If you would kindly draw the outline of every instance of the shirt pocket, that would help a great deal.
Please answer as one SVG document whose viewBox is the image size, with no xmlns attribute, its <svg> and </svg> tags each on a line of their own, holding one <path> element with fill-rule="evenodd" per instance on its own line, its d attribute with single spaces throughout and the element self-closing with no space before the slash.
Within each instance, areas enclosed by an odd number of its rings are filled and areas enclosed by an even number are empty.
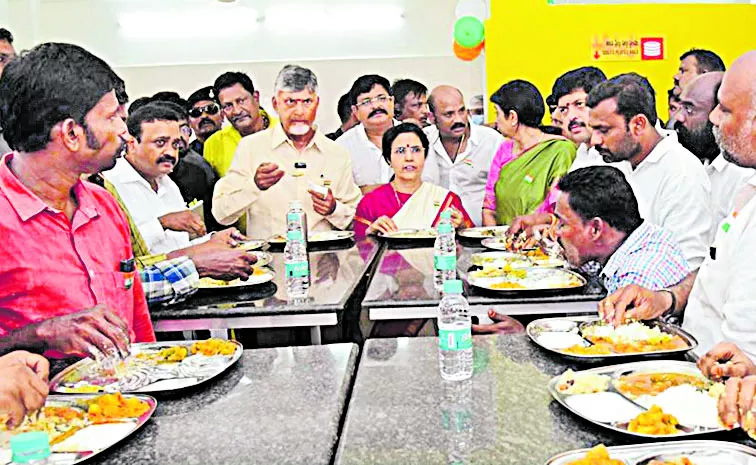
<svg viewBox="0 0 756 465">
<path fill-rule="evenodd" d="M 104 285 L 102 292 L 106 302 L 99 301 L 98 303 L 103 303 L 107 305 L 109 309 L 117 314 L 127 323 L 132 341 L 135 336 L 133 332 L 134 296 L 134 286 L 137 285 L 136 278 L 136 273 L 110 272 L 107 277 L 103 276 L 102 282 Z M 131 284 L 127 289 L 129 277 Z"/>
</svg>

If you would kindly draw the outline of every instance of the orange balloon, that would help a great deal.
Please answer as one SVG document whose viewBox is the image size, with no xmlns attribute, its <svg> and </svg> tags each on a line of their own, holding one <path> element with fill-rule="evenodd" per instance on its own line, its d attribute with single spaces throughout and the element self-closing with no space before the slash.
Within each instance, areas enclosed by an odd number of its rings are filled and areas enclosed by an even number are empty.
<svg viewBox="0 0 756 465">
<path fill-rule="evenodd" d="M 464 61 L 471 61 L 477 58 L 481 53 L 484 47 L 485 42 L 481 42 L 478 46 L 471 48 L 467 48 L 460 45 L 455 41 L 453 47 L 455 55 L 460 59 Z"/>
</svg>

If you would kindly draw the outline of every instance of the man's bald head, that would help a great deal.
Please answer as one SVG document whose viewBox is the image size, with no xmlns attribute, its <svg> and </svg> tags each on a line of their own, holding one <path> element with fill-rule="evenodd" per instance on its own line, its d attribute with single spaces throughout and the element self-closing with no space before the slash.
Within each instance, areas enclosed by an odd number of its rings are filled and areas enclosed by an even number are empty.
<svg viewBox="0 0 756 465">
<path fill-rule="evenodd" d="M 738 58 L 724 76 L 718 94 L 719 104 L 711 114 L 710 118 L 715 127 L 715 135 L 724 157 L 730 161 L 744 167 L 756 167 L 756 51 L 750 51 Z"/>
<path fill-rule="evenodd" d="M 718 104 L 717 93 L 724 77 L 725 72 L 710 72 L 695 77 L 683 89 L 680 98 L 681 102 L 685 101 L 698 104 L 704 105 L 708 107 L 710 112 Z"/>
<path fill-rule="evenodd" d="M 463 95 L 460 90 L 452 86 L 442 85 L 433 89 L 429 97 L 428 101 L 431 113 L 431 122 L 437 126 L 442 139 L 460 139 L 469 130 L 468 123 L 468 114 Z"/>
<path fill-rule="evenodd" d="M 437 101 L 446 100 L 460 101 L 464 104 L 464 98 L 462 92 L 458 89 L 452 86 L 446 85 L 442 85 L 434 88 L 431 92 L 428 98 L 428 102 L 431 112 L 435 112 L 435 106 Z"/>
</svg>

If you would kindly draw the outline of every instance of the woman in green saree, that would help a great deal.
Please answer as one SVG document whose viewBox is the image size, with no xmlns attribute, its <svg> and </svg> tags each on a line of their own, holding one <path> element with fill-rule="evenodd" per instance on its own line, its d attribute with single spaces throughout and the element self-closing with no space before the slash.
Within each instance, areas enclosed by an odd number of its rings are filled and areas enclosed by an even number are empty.
<svg viewBox="0 0 756 465">
<path fill-rule="evenodd" d="M 540 125 L 545 112 L 544 98 L 533 84 L 522 80 L 515 80 L 503 85 L 490 99 L 497 111 L 497 128 L 507 138 L 495 155 L 489 172 L 483 209 L 483 224 L 488 226 L 509 224 L 515 217 L 538 212 L 552 212 L 556 199 L 556 192 L 554 188 L 560 177 L 567 173 L 576 156 L 576 148 L 574 144 L 560 135 L 552 134 Z"/>
</svg>

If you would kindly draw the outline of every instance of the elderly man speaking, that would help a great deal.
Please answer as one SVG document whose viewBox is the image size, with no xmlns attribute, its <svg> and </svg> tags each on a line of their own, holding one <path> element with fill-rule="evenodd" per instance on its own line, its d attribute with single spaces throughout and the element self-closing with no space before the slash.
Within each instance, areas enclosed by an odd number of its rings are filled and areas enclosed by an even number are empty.
<svg viewBox="0 0 756 465">
<path fill-rule="evenodd" d="M 288 201 L 302 200 L 310 231 L 337 229 L 347 229 L 352 222 L 361 192 L 353 180 L 351 162 L 347 150 L 328 139 L 315 127 L 314 123 L 319 103 L 317 78 L 309 69 L 287 64 L 280 72 L 275 84 L 273 105 L 280 118 L 280 124 L 258 133 L 242 138 L 228 174 L 216 184 L 213 201 L 213 215 L 221 224 L 231 224 L 247 212 L 247 233 L 249 237 L 263 238 L 286 232 L 285 212 Z M 312 189 L 316 185 L 327 190 L 326 196 Z"/>
</svg>

